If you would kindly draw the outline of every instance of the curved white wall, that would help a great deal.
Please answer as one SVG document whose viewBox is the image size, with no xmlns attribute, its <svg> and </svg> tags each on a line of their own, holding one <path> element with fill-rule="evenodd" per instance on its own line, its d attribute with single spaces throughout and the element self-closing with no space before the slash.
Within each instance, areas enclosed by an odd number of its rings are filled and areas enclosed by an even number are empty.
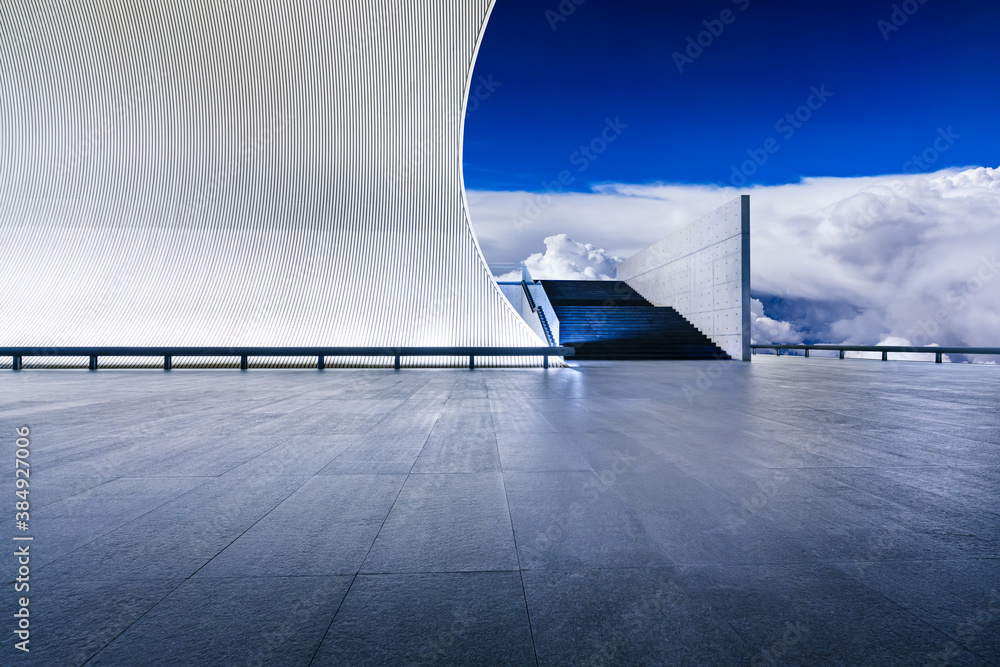
<svg viewBox="0 0 1000 667">
<path fill-rule="evenodd" d="M 531 346 L 544 345 L 503 298 L 483 260 L 465 209 L 461 169 L 461 136 L 468 83 L 477 46 L 491 7 L 491 0 L 241 2 L 181 1 L 148 4 L 86 0 L 56 2 L 7 1 L 0 43 L 0 91 L 3 101 L 0 225 L 6 253 L 0 268 L 0 345 L 434 345 Z"/>
</svg>

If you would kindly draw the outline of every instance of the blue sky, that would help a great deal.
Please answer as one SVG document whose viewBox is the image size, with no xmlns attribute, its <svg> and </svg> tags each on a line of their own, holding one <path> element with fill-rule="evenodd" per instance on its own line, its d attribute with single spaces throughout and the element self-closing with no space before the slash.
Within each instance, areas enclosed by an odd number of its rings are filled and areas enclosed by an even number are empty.
<svg viewBox="0 0 1000 667">
<path fill-rule="evenodd" d="M 742 185 L 791 183 L 808 176 L 852 176 L 934 171 L 954 165 L 1000 165 L 1000 135 L 995 124 L 1000 101 L 1000 39 L 1000 4 L 935 0 L 902 2 L 713 0 L 708 2 L 631 2 L 552 0 L 498 0 L 482 43 L 473 80 L 494 82 L 481 90 L 485 99 L 472 101 L 466 122 L 464 166 L 469 189 L 542 191 L 565 169 L 574 177 L 565 190 L 583 192 L 602 182 Z M 628 126 L 600 154 L 576 152 L 600 136 L 609 118 Z M 936 159 L 924 164 L 910 162 L 943 136 Z M 815 89 L 827 94 L 811 98 Z"/>
<path fill-rule="evenodd" d="M 943 345 L 1000 345 L 1000 290 L 996 289 L 1000 248 L 1000 38 L 1000 4 L 965 0 L 843 0 L 667 2 L 588 0 L 497 0 L 477 61 L 464 136 L 464 173 L 473 225 L 488 262 L 526 262 L 538 278 L 613 277 L 616 263 L 743 193 L 751 194 L 751 279 L 757 342 L 939 343 Z"/>
</svg>

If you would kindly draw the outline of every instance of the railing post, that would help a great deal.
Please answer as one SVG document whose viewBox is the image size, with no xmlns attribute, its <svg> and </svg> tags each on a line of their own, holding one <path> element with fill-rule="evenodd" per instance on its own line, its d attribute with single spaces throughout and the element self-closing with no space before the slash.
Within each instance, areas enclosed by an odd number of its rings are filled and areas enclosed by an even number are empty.
<svg viewBox="0 0 1000 667">
<path fill-rule="evenodd" d="M 476 370 L 475 356 L 511 356 L 522 357 L 541 356 L 543 369 L 550 369 L 550 356 L 562 357 L 559 346 L 542 346 L 529 349 L 516 349 L 499 347 L 429 347 L 429 356 L 443 356 L 455 359 L 461 356 L 468 356 L 469 370 Z M 153 352 L 150 348 L 131 347 L 127 348 L 51 348 L 44 350 L 8 347 L 5 352 L 12 357 L 11 369 L 15 371 L 23 370 L 23 356 L 59 356 L 70 354 L 78 357 L 85 356 L 89 358 L 88 368 L 92 371 L 98 370 L 100 353 L 90 353 L 100 349 L 109 350 L 104 356 L 152 356 Z M 922 346 L 918 347 L 908 347 L 906 351 L 924 354 L 934 354 L 934 363 L 943 363 L 944 349 L 956 354 L 1000 354 L 1000 348 L 953 347 L 947 348 Z M 345 354 L 355 354 L 393 357 L 393 368 L 398 371 L 401 367 L 402 350 L 407 349 L 407 355 L 415 356 L 414 348 L 387 347 L 373 348 L 342 348 L 355 351 Z M 872 352 L 881 352 L 881 361 L 888 361 L 889 348 L 883 347 L 826 344 L 817 346 L 822 351 L 836 351 L 840 359 L 845 359 L 847 351 Z M 773 350 L 775 355 L 796 356 L 793 351 L 802 350 L 804 357 L 809 358 L 813 349 L 806 344 L 793 345 L 781 344 L 762 344 L 751 346 L 752 354 L 759 354 L 758 349 Z M 329 348 L 312 348 L 288 347 L 275 349 L 276 357 L 307 357 L 309 349 L 313 349 L 319 371 L 326 368 L 325 354 L 319 354 L 316 350 Z M 185 356 L 206 356 L 212 348 L 181 348 L 164 347 L 156 349 L 163 357 L 163 370 L 172 371 L 172 354 L 163 353 L 177 348 Z M 266 353 L 263 349 L 250 347 L 234 348 L 225 348 L 221 355 L 236 356 L 240 357 L 240 370 L 249 370 L 249 358 L 251 350 L 256 357 Z M 459 349 L 465 349 L 465 355 L 458 355 Z M 21 349 L 27 350 L 27 354 L 17 353 Z M 339 356 L 335 351 L 330 356 Z M 245 352 L 236 353 L 240 348 Z"/>
</svg>

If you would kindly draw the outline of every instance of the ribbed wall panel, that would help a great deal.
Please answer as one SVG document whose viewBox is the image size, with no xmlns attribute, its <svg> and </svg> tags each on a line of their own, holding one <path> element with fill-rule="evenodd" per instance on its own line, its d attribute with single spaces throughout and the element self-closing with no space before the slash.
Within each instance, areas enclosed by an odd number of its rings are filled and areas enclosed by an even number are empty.
<svg viewBox="0 0 1000 667">
<path fill-rule="evenodd" d="M 461 168 L 462 126 L 472 63 L 492 3 L 488 0 L 385 2 L 200 2 L 138 3 L 73 0 L 58 2 L 5 2 L 0 27 L 0 87 L 3 107 L 0 222 L 8 257 L 0 266 L 0 344 L 5 345 L 530 346 L 544 345 L 502 296 L 486 266 L 468 218 Z M 391 358 L 327 359 L 329 366 L 389 365 Z M 477 365 L 540 365 L 540 358 L 477 359 Z M 405 365 L 467 365 L 468 359 L 403 359 Z M 143 364 L 142 360 L 108 359 L 102 365 Z"/>
</svg>

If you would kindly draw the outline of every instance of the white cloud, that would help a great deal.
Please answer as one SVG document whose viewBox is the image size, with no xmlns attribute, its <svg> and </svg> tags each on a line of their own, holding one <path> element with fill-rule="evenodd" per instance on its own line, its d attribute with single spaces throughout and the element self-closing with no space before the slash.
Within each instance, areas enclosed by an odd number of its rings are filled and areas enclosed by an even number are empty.
<svg viewBox="0 0 1000 667">
<path fill-rule="evenodd" d="M 565 233 L 544 238 L 545 252 L 532 254 L 524 261 L 533 279 L 572 280 L 614 280 L 616 269 L 621 259 L 594 245 L 577 242 Z"/>
<path fill-rule="evenodd" d="M 797 344 L 803 342 L 804 335 L 789 322 L 776 320 L 765 316 L 762 302 L 757 299 L 751 299 L 751 343 L 770 344 Z"/>
<path fill-rule="evenodd" d="M 605 184 L 588 193 L 534 194 L 522 192 L 468 192 L 473 223 L 487 258 L 496 261 L 521 260 L 539 251 L 546 238 L 563 234 L 586 242 L 615 256 L 627 257 L 745 192 L 751 195 L 752 291 L 787 298 L 821 300 L 853 304 L 858 315 L 823 324 L 829 343 L 872 344 L 889 336 L 911 340 L 915 344 L 996 346 L 1000 341 L 1000 169 L 981 168 L 951 169 L 929 174 L 844 178 L 809 178 L 795 184 L 738 189 L 726 187 L 666 184 L 639 185 Z"/>
</svg>

